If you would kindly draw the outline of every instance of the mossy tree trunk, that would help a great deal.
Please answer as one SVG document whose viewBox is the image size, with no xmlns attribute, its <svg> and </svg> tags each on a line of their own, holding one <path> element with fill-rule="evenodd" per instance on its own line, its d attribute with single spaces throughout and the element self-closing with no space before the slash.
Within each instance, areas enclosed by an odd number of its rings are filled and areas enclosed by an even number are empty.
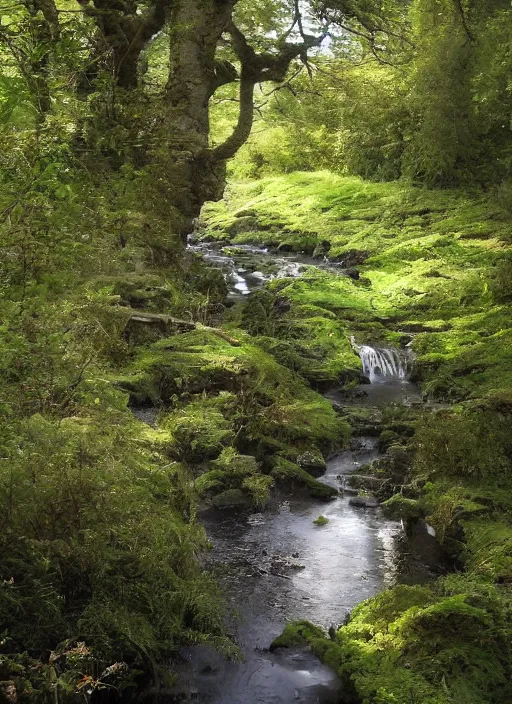
<svg viewBox="0 0 512 704">
<path fill-rule="evenodd" d="M 177 214 L 174 227 L 183 239 L 193 229 L 193 223 L 205 201 L 221 199 L 224 190 L 226 163 L 248 139 L 252 127 L 255 84 L 267 81 L 283 81 L 292 59 L 304 56 L 309 48 L 319 44 L 321 38 L 303 35 L 301 43 L 277 42 L 273 53 L 257 53 L 232 19 L 237 0 L 151 0 L 142 12 L 135 0 L 78 0 L 88 15 L 94 19 L 103 43 L 108 49 L 111 73 L 126 102 L 130 100 L 129 94 L 138 88 L 138 66 L 142 51 L 157 33 L 166 28 L 169 35 L 169 68 L 159 140 L 167 145 L 167 154 L 161 165 L 169 184 L 165 194 L 166 205 Z M 220 146 L 210 150 L 209 102 L 220 85 L 240 81 L 238 122 L 231 136 Z M 221 43 L 224 48 L 230 47 L 234 62 L 219 59 L 217 53 Z M 154 163 L 151 170 L 158 172 L 160 165 Z"/>
<path fill-rule="evenodd" d="M 168 107 L 168 120 L 167 125 L 169 150 L 172 158 L 173 181 L 176 185 L 172 195 L 173 205 L 181 215 L 180 233 L 183 237 L 191 230 L 193 219 L 198 216 L 203 203 L 207 200 L 215 200 L 222 196 L 225 172 L 224 163 L 213 158 L 208 148 L 210 131 L 209 102 L 216 89 L 225 83 L 236 80 L 237 72 L 234 66 L 216 60 L 217 47 L 222 36 L 228 28 L 236 0 L 181 0 L 172 7 L 169 18 L 170 36 L 169 76 L 166 88 L 166 100 Z"/>
<path fill-rule="evenodd" d="M 234 20 L 237 0 L 76 0 L 84 16 L 71 26 L 66 13 L 75 13 L 68 6 L 63 10 L 52 0 L 23 0 L 19 3 L 31 20 L 36 47 L 30 60 L 19 41 L 0 31 L 0 42 L 6 43 L 17 62 L 42 120 L 59 104 L 59 62 L 70 46 L 78 47 L 82 69 L 77 71 L 74 63 L 72 84 L 84 108 L 77 122 L 75 142 L 82 151 L 92 155 L 89 164 L 97 170 L 104 159 L 117 177 L 122 166 L 130 164 L 139 173 L 145 168 L 146 199 L 141 198 L 140 207 L 145 208 L 144 200 L 158 202 L 159 213 L 171 213 L 172 230 L 183 238 L 190 232 L 204 202 L 223 197 L 226 163 L 249 138 L 253 120 L 255 85 L 267 81 L 282 82 L 294 58 L 305 59 L 308 49 L 319 44 L 322 38 L 305 35 L 301 23 L 298 42 L 288 41 L 297 22 L 298 5 L 290 8 L 290 29 L 274 40 L 264 37 L 268 51 L 257 51 Z M 210 145 L 209 103 L 219 86 L 239 82 L 239 116 L 232 134 L 224 143 L 212 149 Z M 164 32 L 169 39 L 169 62 L 165 88 L 157 93 L 140 80 L 144 53 L 154 39 Z"/>
</svg>

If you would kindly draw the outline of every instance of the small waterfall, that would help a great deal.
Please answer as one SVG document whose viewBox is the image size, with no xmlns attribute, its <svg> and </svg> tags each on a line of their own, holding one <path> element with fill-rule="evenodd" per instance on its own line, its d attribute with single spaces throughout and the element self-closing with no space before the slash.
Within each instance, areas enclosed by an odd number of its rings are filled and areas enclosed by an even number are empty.
<svg viewBox="0 0 512 704">
<path fill-rule="evenodd" d="M 362 363 L 363 371 L 364 375 L 368 377 L 371 383 L 381 383 L 389 379 L 406 379 L 410 372 L 410 353 L 393 348 L 374 348 L 364 345 L 359 348 L 359 353 Z"/>
</svg>

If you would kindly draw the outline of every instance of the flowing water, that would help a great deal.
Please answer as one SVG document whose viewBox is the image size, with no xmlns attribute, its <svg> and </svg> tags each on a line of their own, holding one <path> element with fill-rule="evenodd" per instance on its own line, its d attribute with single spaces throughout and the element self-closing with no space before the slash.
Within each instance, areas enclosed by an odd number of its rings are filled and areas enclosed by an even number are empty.
<svg viewBox="0 0 512 704">
<path fill-rule="evenodd" d="M 397 564 L 396 537 L 402 530 L 401 526 L 382 517 L 379 510 L 362 509 L 350 505 L 348 495 L 341 493 L 333 501 L 322 503 L 304 495 L 276 496 L 266 512 L 247 515 L 206 511 L 200 517 L 213 546 L 206 563 L 220 581 L 231 609 L 230 628 L 243 656 L 243 661 L 228 661 L 209 648 L 198 646 L 183 650 L 181 663 L 175 664 L 182 677 L 173 695 L 180 701 L 192 701 L 208 704 L 326 704 L 339 701 L 339 682 L 336 675 L 308 652 L 297 650 L 269 652 L 269 645 L 282 630 L 287 621 L 302 618 L 328 628 L 341 622 L 356 604 L 374 595 L 393 581 Z M 213 264 L 222 268 L 231 284 L 230 299 L 239 300 L 271 278 L 299 275 L 318 261 L 296 255 L 275 255 L 255 247 L 236 248 L 234 254 L 209 245 L 191 246 Z M 362 366 L 371 383 L 360 387 L 358 403 L 370 403 L 377 406 L 418 397 L 417 390 L 406 380 L 409 361 L 399 351 L 361 347 Z M 344 487 L 344 476 L 378 457 L 374 438 L 361 437 L 353 448 L 342 452 L 329 460 L 326 473 L 320 480 L 338 488 Z M 312 521 L 321 514 L 330 520 L 325 526 L 315 526 Z M 342 392 L 332 390 L 327 396 L 338 401 L 344 401 Z"/>
<path fill-rule="evenodd" d="M 403 350 L 394 348 L 376 348 L 364 345 L 358 347 L 363 373 L 370 383 L 359 385 L 349 398 L 344 390 L 332 389 L 325 395 L 331 400 L 343 405 L 356 403 L 361 406 L 369 406 L 382 407 L 388 404 L 397 403 L 410 406 L 422 404 L 422 399 L 418 387 L 409 381 L 413 363 L 412 353 L 407 349 Z"/>
<path fill-rule="evenodd" d="M 374 348 L 366 345 L 362 345 L 359 350 L 364 375 L 370 380 L 370 383 L 380 383 L 385 382 L 390 379 L 406 380 L 411 370 L 411 363 L 410 354 L 405 350 L 400 350 L 393 348 Z"/>
<path fill-rule="evenodd" d="M 287 621 L 304 618 L 327 628 L 340 622 L 357 603 L 373 595 L 393 581 L 395 569 L 395 536 L 402 531 L 399 524 L 383 519 L 379 512 L 351 507 L 348 496 L 341 495 L 333 501 L 322 503 L 305 496 L 277 497 L 268 511 L 244 516 L 206 512 L 201 518 L 213 546 L 208 565 L 218 575 L 233 611 L 232 630 L 245 658 L 244 662 L 228 662 L 208 648 L 192 648 L 182 653 L 189 664 L 180 680 L 184 691 L 192 691 L 195 701 L 213 704 L 288 704 L 294 702 L 306 704 L 325 704 L 338 701 L 340 684 L 334 674 L 309 653 L 300 650 L 268 652 L 269 645 L 282 630 Z M 340 488 L 345 474 L 378 457 L 374 438 L 361 438 L 359 449 L 343 451 L 328 462 L 327 472 L 320 480 Z M 326 526 L 315 526 L 312 521 L 321 514 L 330 519 Z"/>
</svg>

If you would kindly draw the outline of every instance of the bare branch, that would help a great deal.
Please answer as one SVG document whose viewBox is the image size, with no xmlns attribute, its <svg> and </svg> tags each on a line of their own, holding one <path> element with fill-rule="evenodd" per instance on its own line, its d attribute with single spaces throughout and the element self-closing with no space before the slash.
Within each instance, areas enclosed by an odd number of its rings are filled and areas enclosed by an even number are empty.
<svg viewBox="0 0 512 704">
<path fill-rule="evenodd" d="M 463 28 L 470 42 L 474 42 L 474 37 L 469 27 L 469 24 L 461 0 L 453 0 L 455 6 L 458 13 L 460 17 Z"/>
</svg>

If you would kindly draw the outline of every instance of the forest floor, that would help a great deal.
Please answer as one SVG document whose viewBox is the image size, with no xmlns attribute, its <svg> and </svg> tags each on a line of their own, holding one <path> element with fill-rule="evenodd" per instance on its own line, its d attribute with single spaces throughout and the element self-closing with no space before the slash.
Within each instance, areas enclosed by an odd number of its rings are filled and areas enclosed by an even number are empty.
<svg viewBox="0 0 512 704">
<path fill-rule="evenodd" d="M 367 704 L 503 704 L 511 700 L 512 484 L 512 317 L 512 217 L 488 196 L 374 183 L 322 173 L 298 173 L 231 185 L 224 202 L 206 205 L 196 237 L 232 253 L 247 243 L 314 256 L 319 265 L 298 277 L 277 277 L 245 299 L 227 307 L 227 287 L 221 272 L 192 250 L 173 257 L 161 245 L 145 246 L 137 213 L 126 215 L 127 242 L 121 243 L 116 230 L 98 254 L 97 242 L 82 239 L 77 272 L 36 270 L 33 282 L 14 282 L 2 321 L 2 497 L 7 527 L 1 539 L 0 619 L 7 629 L 0 658 L 0 692 L 28 692 L 29 697 L 74 693 L 77 687 L 132 686 L 133 677 L 119 661 L 153 673 L 188 643 L 209 644 L 232 656 L 237 651 L 223 629 L 223 609 L 218 587 L 196 559 L 209 545 L 196 516 L 198 504 L 227 510 L 264 509 L 274 491 L 303 491 L 327 501 L 338 489 L 317 480 L 328 456 L 348 445 L 351 436 L 371 427 L 385 456 L 372 469 L 385 488 L 379 496 L 388 514 L 412 529 L 419 519 L 427 521 L 456 571 L 426 585 L 400 585 L 356 607 L 349 622 L 330 637 L 307 622 L 290 626 L 276 646 L 306 641 L 340 675 L 347 698 Z M 363 379 L 354 343 L 412 348 L 416 358 L 414 378 L 437 409 L 391 407 L 376 423 L 371 408 L 335 406 L 320 393 L 335 385 L 348 399 Z M 65 238 L 58 256 L 70 256 Z M 49 662 L 38 659 L 53 650 Z"/>
<path fill-rule="evenodd" d="M 416 359 L 414 376 L 425 399 L 441 403 L 436 409 L 397 409 L 381 429 L 380 443 L 388 452 L 371 470 L 386 481 L 384 509 L 412 529 L 418 520 L 427 520 L 455 571 L 426 586 L 400 585 L 360 605 L 333 639 L 304 621 L 289 625 L 273 648 L 305 642 L 341 675 L 348 701 L 446 704 L 511 701 L 509 644 L 512 571 L 511 485 L 512 445 L 508 429 L 512 412 L 512 226 L 511 216 L 489 197 L 471 193 L 417 189 L 398 184 L 372 184 L 323 172 L 303 173 L 233 184 L 225 200 L 204 208 L 202 239 L 224 243 L 228 254 L 241 245 L 258 244 L 280 252 L 302 252 L 340 267 L 311 270 L 300 278 L 278 279 L 250 298 L 242 313 L 242 325 L 273 357 L 319 389 L 336 381 L 348 397 L 360 380 L 360 366 L 351 343 L 412 348 Z M 355 431 L 362 418 L 341 409 L 339 417 Z M 241 325 L 234 310 L 232 325 Z"/>
</svg>

